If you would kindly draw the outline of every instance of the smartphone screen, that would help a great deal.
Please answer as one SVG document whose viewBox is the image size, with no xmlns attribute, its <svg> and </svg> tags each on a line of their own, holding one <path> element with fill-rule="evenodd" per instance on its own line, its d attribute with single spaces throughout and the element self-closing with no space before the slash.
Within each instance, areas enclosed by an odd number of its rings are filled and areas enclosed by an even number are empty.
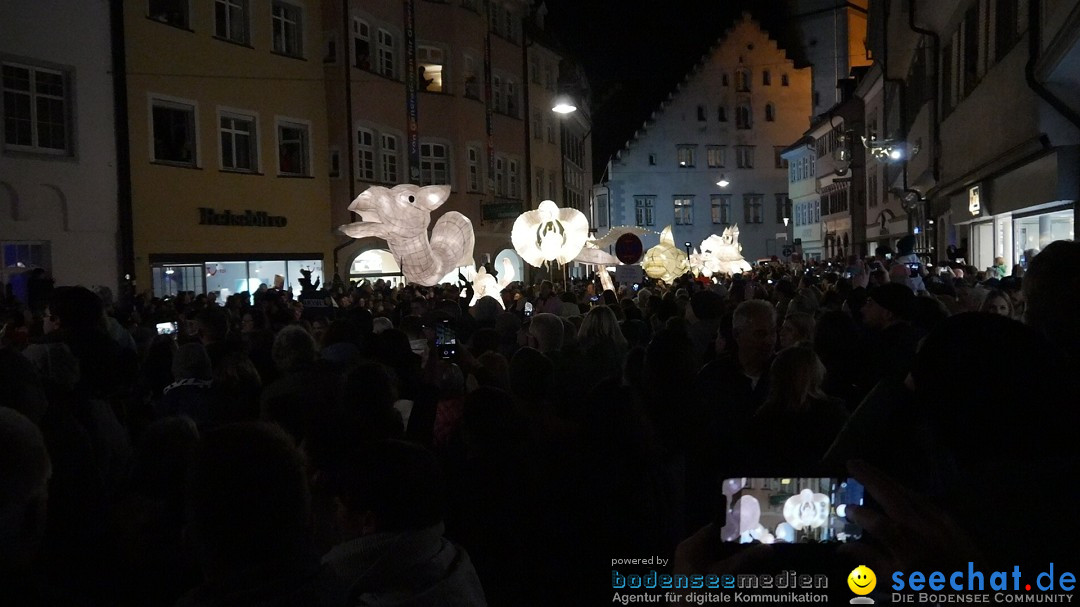
<svg viewBox="0 0 1080 607">
<path fill-rule="evenodd" d="M 455 357 L 457 347 L 455 330 L 450 326 L 450 320 L 442 320 L 436 326 L 435 342 L 440 358 L 447 359 L 451 359 Z"/>
<path fill-rule="evenodd" d="M 524 306 L 524 314 L 526 317 L 530 317 L 533 313 L 533 304 L 530 302 L 526 302 Z"/>
<path fill-rule="evenodd" d="M 162 335 L 175 335 L 177 332 L 178 326 L 176 322 L 164 322 L 160 323 L 156 323 L 157 334 Z"/>
<path fill-rule="evenodd" d="M 861 537 L 863 530 L 846 518 L 847 505 L 863 505 L 864 489 L 858 481 L 848 478 L 733 478 L 723 481 L 723 492 L 727 500 L 721 517 L 723 524 L 721 533 L 725 542 L 746 543 L 811 543 L 852 541 Z"/>
<path fill-rule="evenodd" d="M 919 277 L 921 268 L 921 263 L 905 263 L 909 270 L 909 276 L 912 278 Z"/>
</svg>

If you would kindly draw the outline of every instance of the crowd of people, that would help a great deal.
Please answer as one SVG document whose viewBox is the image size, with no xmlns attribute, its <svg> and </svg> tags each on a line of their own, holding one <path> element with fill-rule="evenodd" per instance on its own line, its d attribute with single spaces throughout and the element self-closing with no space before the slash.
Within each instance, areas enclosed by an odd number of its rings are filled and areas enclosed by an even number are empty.
<svg viewBox="0 0 1080 607">
<path fill-rule="evenodd" d="M 31 305 L 4 299 L 0 359 L 0 602 L 12 605 L 578 605 L 610 600 L 607 565 L 612 559 L 661 556 L 675 573 L 779 571 L 794 554 L 768 545 L 749 552 L 725 544 L 718 534 L 728 508 L 721 481 L 741 477 L 846 477 L 861 480 L 872 503 L 847 514 L 867 531 L 863 539 L 823 553 L 830 564 L 864 563 L 879 571 L 918 570 L 968 563 L 1074 566 L 1080 530 L 1071 507 L 1078 503 L 1077 380 L 1080 375 L 1080 242 L 1054 242 L 1010 275 L 875 256 L 814 263 L 762 263 L 744 275 L 706 278 L 687 275 L 668 285 L 651 281 L 604 290 L 599 279 L 512 285 L 474 303 L 469 283 L 394 287 L 380 280 L 329 289 L 322 304 L 271 288 L 227 297 L 189 293 L 115 301 L 79 286 L 55 286 Z"/>
</svg>

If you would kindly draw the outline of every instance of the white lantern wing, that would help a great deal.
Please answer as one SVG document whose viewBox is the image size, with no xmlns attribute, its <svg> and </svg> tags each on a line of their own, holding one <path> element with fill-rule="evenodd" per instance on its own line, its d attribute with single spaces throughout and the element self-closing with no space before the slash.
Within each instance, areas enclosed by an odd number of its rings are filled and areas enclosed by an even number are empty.
<svg viewBox="0 0 1080 607">
<path fill-rule="evenodd" d="M 544 200 L 536 210 L 524 212 L 516 220 L 512 229 L 511 239 L 517 253 L 529 264 L 538 267 L 551 260 L 563 264 L 575 258 L 584 246 L 588 235 L 588 220 L 579 210 L 568 208 L 558 208 L 553 201 Z"/>
</svg>

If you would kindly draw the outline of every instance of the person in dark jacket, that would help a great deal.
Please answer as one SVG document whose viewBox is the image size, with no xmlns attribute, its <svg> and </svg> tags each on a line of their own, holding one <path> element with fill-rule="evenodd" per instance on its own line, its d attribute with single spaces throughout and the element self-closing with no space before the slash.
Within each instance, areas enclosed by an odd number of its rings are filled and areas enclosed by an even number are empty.
<svg viewBox="0 0 1080 607">
<path fill-rule="evenodd" d="M 352 606 L 369 605 L 411 607 L 481 607 L 487 604 L 478 576 L 466 551 L 443 537 L 444 486 L 438 464 L 433 454 L 422 447 L 401 441 L 391 440 L 363 446 L 353 453 L 335 476 L 334 489 L 339 505 L 339 525 L 347 540 L 333 548 L 322 560 L 348 585 L 346 604 Z"/>
</svg>

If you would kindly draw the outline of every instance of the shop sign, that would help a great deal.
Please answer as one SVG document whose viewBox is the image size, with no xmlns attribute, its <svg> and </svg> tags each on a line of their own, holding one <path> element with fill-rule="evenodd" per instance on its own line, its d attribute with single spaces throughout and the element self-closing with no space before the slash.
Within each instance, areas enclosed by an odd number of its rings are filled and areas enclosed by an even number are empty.
<svg viewBox="0 0 1080 607">
<path fill-rule="evenodd" d="M 981 214 L 981 203 L 980 186 L 976 185 L 969 188 L 968 196 L 969 200 L 968 205 L 968 209 L 972 216 L 977 216 Z"/>
<path fill-rule="evenodd" d="M 283 216 L 272 216 L 265 212 L 248 210 L 241 213 L 228 210 L 218 214 L 213 208 L 199 208 L 199 225 L 235 226 L 254 227 L 285 227 L 287 223 L 287 218 Z"/>
</svg>

